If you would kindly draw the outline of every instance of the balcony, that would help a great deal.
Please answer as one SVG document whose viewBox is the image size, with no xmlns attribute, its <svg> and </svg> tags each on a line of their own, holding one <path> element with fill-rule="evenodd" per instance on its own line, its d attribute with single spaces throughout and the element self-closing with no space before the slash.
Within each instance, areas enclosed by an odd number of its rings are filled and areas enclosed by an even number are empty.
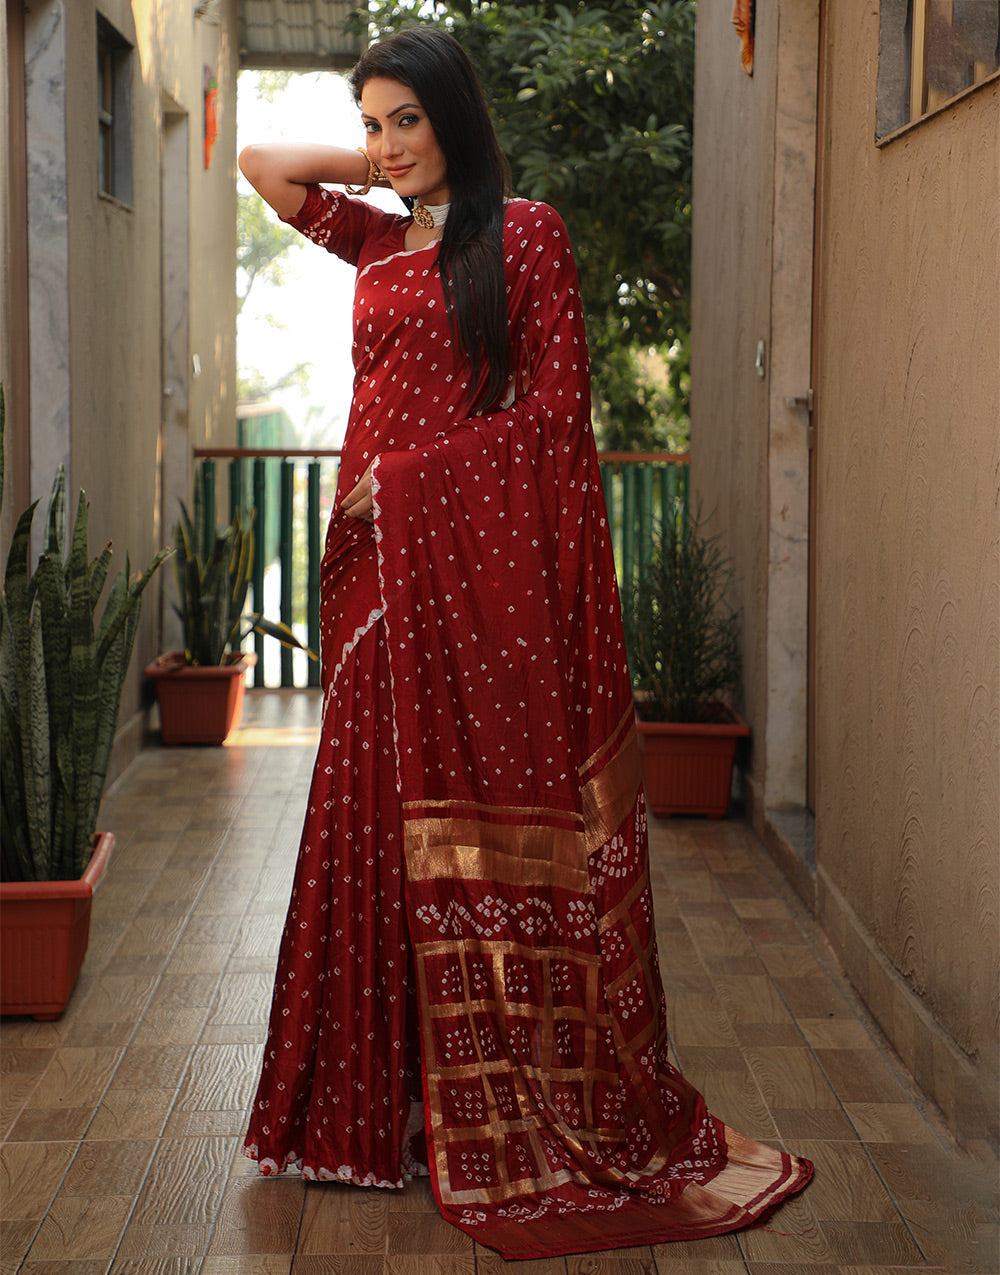
<svg viewBox="0 0 1000 1275">
<path fill-rule="evenodd" d="M 506 1268 L 521 1275 L 736 1275 L 807 1271 L 949 1271 L 996 1275 L 998 1229 L 988 1201 L 996 1180 L 996 1162 L 959 1152 L 834 965 L 823 937 L 742 821 L 652 821 L 651 869 L 672 1054 L 718 1115 L 752 1136 L 791 1147 L 816 1161 L 816 1181 L 760 1229 L 716 1239 L 540 1262 L 506 1264 L 439 1219 L 426 1180 L 410 1182 L 401 1194 L 305 1182 L 293 1174 L 263 1180 L 239 1151 L 258 1072 L 274 966 L 317 738 L 319 691 L 251 690 L 242 726 L 225 748 L 146 749 L 106 796 L 99 825 L 117 834 L 116 857 L 95 898 L 91 945 L 79 984 L 62 1019 L 49 1023 L 7 1018 L 2 1031 L 4 1272 L 90 1275 L 495 1275 Z"/>
</svg>

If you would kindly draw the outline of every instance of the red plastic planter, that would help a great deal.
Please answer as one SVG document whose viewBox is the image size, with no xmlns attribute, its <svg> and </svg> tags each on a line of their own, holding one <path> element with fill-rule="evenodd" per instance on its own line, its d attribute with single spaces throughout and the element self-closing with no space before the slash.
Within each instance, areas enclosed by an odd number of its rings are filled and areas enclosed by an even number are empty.
<svg viewBox="0 0 1000 1275">
<path fill-rule="evenodd" d="M 183 652 L 171 651 L 161 656 L 143 671 L 155 681 L 160 714 L 162 742 L 167 745 L 187 744 L 221 745 L 241 721 L 246 672 L 256 664 L 256 652 L 239 652 L 232 655 L 226 664 L 219 666 L 190 666 L 185 663 Z"/>
<path fill-rule="evenodd" d="M 0 883 L 0 1014 L 6 1015 L 30 1015 L 40 1021 L 56 1019 L 62 1014 L 76 983 L 89 942 L 92 895 L 106 871 L 115 840 L 110 832 L 95 835 L 92 856 L 80 880 Z"/>
<path fill-rule="evenodd" d="M 735 713 L 725 710 L 729 720 L 707 723 L 685 723 L 637 721 L 640 754 L 643 760 L 643 780 L 648 808 L 657 816 L 700 815 L 715 819 L 724 818 L 729 808 L 735 750 L 739 739 L 750 735 L 749 725 Z"/>
</svg>

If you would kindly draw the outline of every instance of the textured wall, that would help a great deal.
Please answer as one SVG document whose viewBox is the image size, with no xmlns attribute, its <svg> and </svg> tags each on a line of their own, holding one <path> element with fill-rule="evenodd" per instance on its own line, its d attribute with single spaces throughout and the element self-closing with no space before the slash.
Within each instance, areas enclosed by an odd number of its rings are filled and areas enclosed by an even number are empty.
<svg viewBox="0 0 1000 1275">
<path fill-rule="evenodd" d="M 9 148 L 4 137 L 0 142 L 0 382 L 9 388 L 12 362 L 11 339 L 9 316 L 13 308 L 11 290 L 9 251 L 11 233 L 10 218 Z M 7 68 L 8 51 L 6 9 L 0 10 L 0 101 L 3 105 L 2 113 L 5 121 L 7 117 L 9 88 Z M 4 492 L 6 498 L 0 526 L 0 544 L 9 545 L 17 515 L 9 487 Z M 22 504 L 18 499 L 17 506 L 18 512 Z"/>
<path fill-rule="evenodd" d="M 754 740 L 749 779 L 754 808 L 802 808 L 806 803 L 808 531 L 808 414 L 788 401 L 806 397 L 810 384 L 810 344 L 817 23 L 817 0 L 795 0 L 758 10 L 754 77 L 743 73 L 734 29 L 722 7 L 708 5 L 699 12 L 696 93 L 692 470 L 695 487 L 715 527 L 721 529 L 736 562 L 744 624 L 744 698 Z"/>
<path fill-rule="evenodd" d="M 739 42 L 723 5 L 702 5 L 698 15 L 696 43 L 692 383 L 692 481 L 711 530 L 720 532 L 737 570 L 735 601 L 743 611 L 744 711 L 754 730 L 751 774 L 763 781 L 766 764 L 766 637 L 768 465 L 768 382 L 755 373 L 756 342 L 769 339 L 772 235 L 772 185 L 775 85 L 765 76 L 746 77 L 740 66 Z M 771 6 L 761 6 L 757 37 L 757 60 L 773 58 L 775 27 Z"/>
<path fill-rule="evenodd" d="M 41 6 L 61 13 L 64 30 L 66 175 L 65 228 L 68 268 L 62 284 L 68 303 L 69 433 L 73 485 L 85 488 L 91 499 L 91 544 L 114 540 L 114 567 L 123 566 L 127 550 L 134 569 L 144 566 L 169 536 L 180 496 L 188 496 L 188 472 L 167 474 L 168 490 L 163 493 L 163 331 L 162 282 L 164 202 L 177 192 L 160 176 L 165 110 L 173 121 L 187 115 L 189 220 L 185 228 L 183 296 L 190 298 L 191 322 L 177 366 L 185 371 L 185 450 L 210 438 L 218 443 L 235 439 L 235 0 L 228 0 L 214 23 L 194 19 L 194 6 L 162 0 L 105 0 L 100 11 L 134 47 L 132 87 L 132 203 L 127 207 L 98 195 L 95 38 L 96 5 L 89 2 Z M 141 667 L 158 652 L 160 598 L 168 573 L 162 570 L 159 584 L 147 595 L 119 723 L 124 726 L 140 706 Z M 218 73 L 221 96 L 221 131 L 208 172 L 203 167 L 203 66 Z M 33 332 L 32 362 L 44 372 L 44 354 Z M 201 377 L 191 377 L 191 355 L 199 354 Z"/>
<path fill-rule="evenodd" d="M 996 1120 L 1000 726 L 1000 292 L 1000 85 L 996 80 L 879 148 L 875 143 L 879 10 L 864 0 L 826 6 L 818 146 L 819 198 L 815 281 L 802 268 L 813 234 L 801 207 L 813 197 L 805 144 L 814 107 L 806 57 L 816 5 L 804 0 L 759 7 L 755 75 L 743 77 L 726 6 L 701 6 L 697 24 L 692 452 L 694 484 L 737 561 L 744 614 L 745 705 L 755 733 L 749 791 L 772 807 L 774 792 L 793 790 L 789 697 L 801 654 L 802 540 L 802 437 L 783 408 L 786 396 L 800 394 L 809 297 L 815 292 L 814 366 L 817 490 L 811 533 L 815 540 L 816 873 L 805 885 L 850 976 L 914 1075 L 964 1138 L 979 1138 Z M 753 375 L 754 346 L 768 340 L 767 378 Z M 788 563 L 780 561 L 785 510 L 794 514 Z"/>
<path fill-rule="evenodd" d="M 31 497 L 46 500 L 57 465 L 65 464 L 71 489 L 75 478 L 71 465 L 69 310 L 70 284 L 67 176 L 70 148 L 66 125 L 68 102 L 68 18 L 63 0 L 49 0 L 45 4 L 33 6 L 25 13 L 25 109 L 27 125 L 27 199 L 29 211 L 29 319 L 31 359 L 29 381 L 31 424 L 30 473 Z M 41 537 L 36 525 L 35 546 L 40 549 Z"/>
<path fill-rule="evenodd" d="M 829 7 L 820 218 L 817 413 L 819 472 L 818 529 L 818 847 L 822 908 L 854 977 L 920 1080 L 967 1130 L 975 1126 L 996 1074 L 1000 696 L 998 506 L 1000 459 L 1000 85 L 995 81 L 880 148 L 875 147 L 878 12 L 864 0 Z M 956 1067 L 953 1047 L 972 1065 L 971 1084 L 954 1094 Z M 912 1037 L 937 1024 L 945 1038 L 922 1048 Z M 887 990 L 886 976 L 901 978 L 905 994 Z"/>
</svg>

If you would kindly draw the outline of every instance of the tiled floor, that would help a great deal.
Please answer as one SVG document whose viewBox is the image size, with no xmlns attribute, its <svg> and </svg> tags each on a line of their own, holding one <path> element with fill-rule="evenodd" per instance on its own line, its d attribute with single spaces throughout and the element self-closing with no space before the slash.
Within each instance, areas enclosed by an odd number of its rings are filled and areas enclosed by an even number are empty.
<svg viewBox="0 0 1000 1275">
<path fill-rule="evenodd" d="M 661 956 L 676 1058 L 719 1115 L 749 1134 L 786 1144 L 816 1161 L 815 1182 L 762 1229 L 712 1240 L 541 1262 L 505 1263 L 441 1221 L 425 1183 L 411 1183 L 401 1194 L 306 1183 L 294 1176 L 262 1180 L 238 1150 L 256 1079 L 273 969 L 315 742 L 316 695 L 262 692 L 249 695 L 243 728 L 224 749 L 150 749 L 134 763 L 105 804 L 100 823 L 118 836 L 115 860 L 96 897 L 90 950 L 72 1002 L 59 1022 L 5 1019 L 2 1036 L 3 1272 L 143 1275 L 493 1275 L 504 1268 L 535 1275 L 900 1275 L 914 1271 L 999 1273 L 995 1160 L 959 1153 L 888 1051 L 836 970 L 815 927 L 785 888 L 743 822 L 672 821 L 653 825 L 652 856 Z"/>
</svg>

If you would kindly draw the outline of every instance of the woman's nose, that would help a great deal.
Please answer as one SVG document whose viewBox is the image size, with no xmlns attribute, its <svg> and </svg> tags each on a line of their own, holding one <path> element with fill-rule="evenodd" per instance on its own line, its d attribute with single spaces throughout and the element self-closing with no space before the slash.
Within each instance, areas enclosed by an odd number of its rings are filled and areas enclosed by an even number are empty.
<svg viewBox="0 0 1000 1275">
<path fill-rule="evenodd" d="M 398 155 L 401 151 L 401 144 L 398 136 L 393 129 L 384 129 L 382 139 L 382 146 L 383 154 L 387 156 L 393 156 Z"/>
</svg>

